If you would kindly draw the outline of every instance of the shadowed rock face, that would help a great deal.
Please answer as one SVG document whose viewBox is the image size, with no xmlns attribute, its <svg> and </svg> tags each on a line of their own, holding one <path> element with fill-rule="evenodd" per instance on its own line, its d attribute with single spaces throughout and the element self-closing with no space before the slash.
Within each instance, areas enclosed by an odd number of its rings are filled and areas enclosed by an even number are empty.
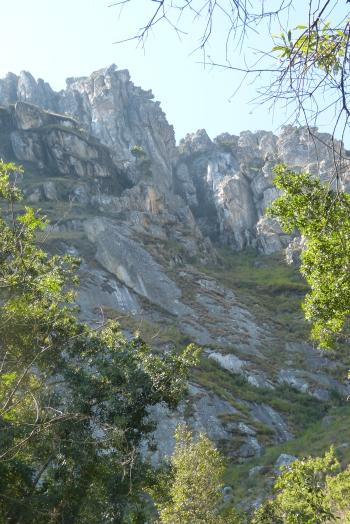
<svg viewBox="0 0 350 524">
<path fill-rule="evenodd" d="M 165 327 L 172 329 L 170 340 L 162 341 L 158 348 L 163 350 L 192 341 L 204 346 L 202 368 L 192 377 L 188 396 L 175 413 L 162 405 L 151 409 L 150 417 L 157 425 L 154 436 L 158 449 L 149 455 L 155 464 L 173 449 L 173 431 L 179 422 L 188 421 L 196 431 L 205 431 L 235 460 L 245 460 L 261 454 L 265 446 L 292 438 L 295 430 L 289 411 L 296 396 L 287 407 L 278 403 L 282 388 L 291 388 L 312 402 L 328 403 L 335 391 L 342 399 L 350 392 L 343 368 L 336 366 L 293 333 L 289 325 L 281 327 L 268 310 L 257 306 L 258 295 L 243 297 L 239 285 L 221 282 L 216 246 L 230 248 L 233 253 L 253 246 L 267 255 L 288 247 L 289 259 L 297 259 L 301 241 L 283 234 L 275 221 L 264 217 L 264 211 L 277 194 L 273 186 L 273 166 L 282 161 L 297 169 L 305 169 L 323 176 L 332 170 L 332 157 L 327 147 L 330 137 L 322 134 L 318 149 L 304 129 L 284 128 L 278 138 L 270 132 L 242 132 L 239 137 L 223 133 L 212 142 L 204 129 L 186 137 L 176 149 L 173 131 L 152 94 L 133 85 L 127 71 L 119 71 L 113 66 L 93 73 L 90 77 L 68 79 L 66 90 L 56 93 L 42 80 L 36 81 L 29 73 L 9 74 L 0 84 L 0 126 L 0 157 L 24 165 L 25 175 L 21 181 L 27 202 L 44 210 L 52 221 L 44 241 L 46 248 L 55 252 L 67 252 L 82 258 L 80 273 L 81 284 L 77 299 L 82 319 L 93 323 L 99 315 L 124 316 L 129 323 L 123 326 L 128 333 L 143 322 L 150 322 L 155 333 Z M 134 145 L 142 146 L 144 152 L 138 159 L 130 152 Z M 269 257 L 258 257 L 257 264 L 268 264 Z M 150 448 L 144 442 L 143 453 L 150 453 Z M 174 343 L 175 334 L 180 335 L 180 342 Z M 344 184 L 349 183 L 350 177 L 344 176 Z"/>
</svg>

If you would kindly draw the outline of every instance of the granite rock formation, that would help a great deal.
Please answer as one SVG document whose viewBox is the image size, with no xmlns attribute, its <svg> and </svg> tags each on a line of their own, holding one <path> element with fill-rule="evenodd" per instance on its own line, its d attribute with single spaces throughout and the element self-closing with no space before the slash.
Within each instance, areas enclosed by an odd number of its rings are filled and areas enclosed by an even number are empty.
<svg viewBox="0 0 350 524">
<path fill-rule="evenodd" d="M 225 133 L 211 140 L 204 129 L 186 136 L 176 148 L 172 127 L 150 92 L 134 86 L 128 73 L 111 66 L 88 77 L 69 79 L 65 90 L 56 93 L 42 80 L 36 81 L 29 73 L 9 74 L 0 84 L 0 157 L 23 164 L 26 173 L 21 181 L 27 202 L 44 210 L 51 219 L 51 226 L 41 240 L 50 251 L 73 253 L 81 258 L 81 284 L 78 297 L 81 317 L 93 323 L 100 314 L 117 317 L 128 334 L 136 329 L 162 334 L 151 338 L 159 351 L 193 341 L 203 346 L 202 363 L 191 379 L 189 394 L 175 413 L 157 405 L 148 415 L 158 423 L 154 435 L 156 449 L 145 443 L 143 450 L 155 464 L 172 449 L 174 428 L 179 421 L 186 420 L 198 431 L 205 431 L 237 462 L 261 455 L 265 447 L 290 439 L 301 431 L 298 403 L 316 413 L 325 411 L 334 395 L 345 399 L 350 390 L 344 366 L 339 362 L 335 363 L 305 341 L 306 331 L 298 309 L 293 311 L 287 301 L 301 299 L 300 284 L 292 284 L 284 293 L 290 293 L 278 310 L 271 309 L 275 301 L 282 301 L 284 291 L 259 298 L 259 286 L 244 288 L 236 278 L 223 280 L 222 249 L 232 254 L 237 265 L 244 263 L 245 248 L 256 248 L 262 255 L 254 254 L 252 271 L 267 271 L 277 261 L 270 255 L 287 247 L 290 260 L 296 259 L 301 240 L 285 235 L 274 221 L 264 216 L 265 209 L 277 195 L 273 185 L 273 166 L 279 162 L 324 176 L 332 171 L 333 159 L 329 148 L 330 136 L 318 134 L 316 142 L 304 129 L 284 127 L 279 136 L 263 131 L 244 131 L 238 137 Z M 290 399 L 283 404 L 280 400 L 282 393 Z M 235 277 L 234 264 L 230 275 Z M 132 154 L 135 146 L 139 154 Z"/>
<path fill-rule="evenodd" d="M 237 137 L 224 132 L 212 141 L 204 129 L 186 136 L 176 149 L 173 127 L 169 125 L 159 103 L 153 100 L 153 94 L 133 85 L 128 70 L 118 70 L 116 65 L 92 73 L 89 77 L 69 78 L 65 89 L 56 93 L 40 78 L 37 82 L 29 72 L 21 72 L 19 76 L 9 73 L 5 79 L 0 80 L 0 104 L 5 106 L 19 102 L 25 102 L 51 112 L 67 115 L 67 120 L 63 125 L 69 125 L 69 117 L 73 117 L 78 123 L 82 131 L 97 138 L 102 144 L 108 146 L 110 155 L 115 165 L 125 172 L 133 186 L 142 180 L 148 185 L 151 177 L 152 184 L 164 195 L 180 195 L 191 210 L 203 235 L 218 243 L 239 250 L 249 247 L 257 247 L 262 253 L 269 254 L 280 250 L 289 244 L 290 238 L 283 234 L 275 222 L 264 217 L 264 212 L 277 194 L 273 184 L 273 166 L 282 162 L 296 170 L 303 170 L 325 176 L 333 170 L 333 158 L 331 136 L 313 130 L 312 136 L 306 128 L 284 127 L 279 136 L 263 131 L 254 132 L 244 131 Z M 134 146 L 141 147 L 152 164 L 152 170 L 140 169 L 140 164 L 131 152 Z M 20 138 L 14 137 L 13 142 L 17 153 L 23 147 Z M 342 181 L 345 186 L 349 185 L 350 176 L 345 176 Z M 19 126 L 26 128 L 24 113 Z M 30 125 L 43 124 L 34 119 Z M 36 155 L 30 149 L 26 155 Z M 340 143 L 335 143 L 338 150 L 342 147 Z"/>
</svg>

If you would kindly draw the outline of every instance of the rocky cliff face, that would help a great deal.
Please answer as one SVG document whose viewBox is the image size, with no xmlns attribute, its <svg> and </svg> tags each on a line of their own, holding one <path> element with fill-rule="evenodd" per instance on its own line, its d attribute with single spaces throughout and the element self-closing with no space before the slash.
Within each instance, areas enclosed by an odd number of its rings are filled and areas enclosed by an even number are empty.
<svg viewBox="0 0 350 524">
<path fill-rule="evenodd" d="M 46 110 L 69 115 L 77 119 L 85 130 L 96 137 L 104 144 L 110 147 L 111 153 L 115 160 L 129 170 L 129 175 L 135 183 L 140 175 L 133 167 L 133 157 L 130 151 L 134 145 L 142 146 L 153 161 L 153 177 L 159 187 L 170 188 L 172 180 L 172 162 L 175 155 L 175 141 L 173 128 L 167 122 L 158 102 L 153 102 L 153 93 L 134 86 L 127 70 L 117 70 L 115 65 L 95 72 L 89 77 L 67 79 L 67 88 L 56 94 L 41 78 L 37 82 L 29 72 L 22 72 L 18 77 L 12 74 L 0 81 L 0 103 L 6 105 L 21 101 L 36 105 Z"/>
<path fill-rule="evenodd" d="M 282 162 L 297 170 L 306 170 L 320 175 L 329 174 L 333 168 L 333 158 L 331 136 L 314 131 L 312 136 L 307 129 L 297 129 L 290 126 L 284 127 L 278 138 L 270 132 L 260 131 L 253 133 L 245 130 L 238 137 L 224 133 L 212 141 L 204 129 L 186 136 L 176 149 L 173 128 L 168 122 L 158 103 L 154 101 L 152 92 L 136 87 L 130 80 L 129 72 L 113 66 L 92 73 L 89 77 L 67 79 L 66 89 L 55 93 L 49 85 L 40 79 L 36 81 L 29 72 L 22 72 L 19 76 L 9 73 L 5 79 L 0 80 L 0 104 L 7 105 L 20 101 L 35 105 L 46 110 L 73 117 L 79 124 L 80 128 L 108 147 L 111 158 L 120 170 L 124 171 L 132 185 L 151 177 L 153 186 L 171 198 L 180 195 L 191 210 L 204 236 L 212 239 L 216 243 L 228 246 L 236 251 L 253 246 L 267 255 L 286 247 L 291 239 L 283 234 L 275 222 L 265 217 L 263 213 L 277 194 L 273 184 L 272 166 Z M 133 146 L 140 146 L 152 162 L 152 170 L 142 169 L 132 153 Z M 347 186 L 350 178 L 347 174 L 342 182 Z M 341 144 L 336 142 L 336 147 L 340 150 Z"/>
<path fill-rule="evenodd" d="M 255 133 L 244 131 L 238 137 L 225 133 L 211 141 L 205 130 L 200 130 L 193 134 L 189 134 L 180 142 L 178 161 L 175 170 L 176 188 L 191 208 L 203 232 L 213 239 L 238 251 L 248 247 L 256 247 L 261 253 L 270 254 L 279 251 L 290 243 L 291 239 L 282 233 L 276 222 L 264 216 L 265 210 L 277 196 L 277 191 L 273 184 L 273 167 L 279 163 L 284 163 L 295 170 L 310 172 L 323 176 L 332 173 L 334 163 L 331 136 L 314 131 L 313 137 L 306 128 L 297 129 L 291 126 L 287 126 L 282 129 L 280 136 L 276 136 L 271 132 L 259 131 Z M 349 172 L 343 176 L 342 184 L 347 185 L 350 179 Z M 336 142 L 336 148 L 341 149 L 341 144 Z"/>
<path fill-rule="evenodd" d="M 292 242 L 274 222 L 264 217 L 264 210 L 277 195 L 272 183 L 272 167 L 281 160 L 296 169 L 305 169 L 323 175 L 333 169 L 328 136 L 318 134 L 317 146 L 305 129 L 284 128 L 278 137 L 269 132 L 244 132 L 237 136 L 222 134 L 212 142 L 204 130 L 187 136 L 176 149 L 172 129 L 152 94 L 134 86 L 127 71 L 118 71 L 114 66 L 94 73 L 88 78 L 68 79 L 66 90 L 56 93 L 43 80 L 35 81 L 29 73 L 9 74 L 0 84 L 0 157 L 23 164 L 26 172 L 21 182 L 28 202 L 43 209 L 51 219 L 51 226 L 40 240 L 49 250 L 76 254 L 82 258 L 79 299 L 81 317 L 93 323 L 100 315 L 117 317 L 127 332 L 139 331 L 145 339 L 162 351 L 193 341 L 204 346 L 201 366 L 193 372 L 188 396 L 175 413 L 157 405 L 149 415 L 157 422 L 154 448 L 145 443 L 143 451 L 156 463 L 173 448 L 173 429 L 179 421 L 186 420 L 196 429 L 205 431 L 220 444 L 234 461 L 244 461 L 261 456 L 265 448 L 291 439 L 327 413 L 334 397 L 344 400 L 350 391 L 345 365 L 333 362 L 306 342 L 307 332 L 298 306 L 306 287 L 292 268 L 285 268 L 276 254 Z M 257 248 L 257 254 L 245 253 L 245 247 Z M 297 242 L 291 244 L 290 257 Z M 139 154 L 131 154 L 135 145 Z"/>
</svg>

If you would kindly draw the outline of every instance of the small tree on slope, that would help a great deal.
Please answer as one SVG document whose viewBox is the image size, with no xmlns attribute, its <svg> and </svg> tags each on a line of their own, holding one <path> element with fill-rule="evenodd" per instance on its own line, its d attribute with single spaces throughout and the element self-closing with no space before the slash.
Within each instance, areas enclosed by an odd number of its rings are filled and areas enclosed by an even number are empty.
<svg viewBox="0 0 350 524">
<path fill-rule="evenodd" d="M 205 434 L 200 434 L 196 441 L 193 437 L 191 432 L 185 425 L 180 425 L 175 432 L 176 444 L 174 453 L 171 459 L 172 479 L 168 494 L 168 500 L 162 504 L 158 504 L 161 524 L 238 524 L 239 518 L 235 510 L 224 506 L 222 498 L 224 463 L 222 456 Z"/>
</svg>

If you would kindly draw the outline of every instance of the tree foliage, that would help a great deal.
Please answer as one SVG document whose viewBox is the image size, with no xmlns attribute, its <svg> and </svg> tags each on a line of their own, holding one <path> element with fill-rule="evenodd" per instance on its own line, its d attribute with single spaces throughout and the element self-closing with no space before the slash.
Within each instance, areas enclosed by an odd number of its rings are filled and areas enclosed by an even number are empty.
<svg viewBox="0 0 350 524">
<path fill-rule="evenodd" d="M 286 33 L 282 33 L 273 37 L 276 45 L 272 49 L 273 52 L 277 52 L 280 58 L 288 60 L 289 64 L 289 68 L 296 68 L 301 65 L 305 72 L 311 68 L 317 68 L 323 71 L 328 75 L 335 75 L 342 69 L 342 62 L 347 51 L 347 26 L 343 29 L 336 29 L 331 27 L 330 21 L 320 26 L 312 28 L 303 25 L 299 25 Z"/>
<path fill-rule="evenodd" d="M 348 323 L 350 311 L 350 194 L 333 190 L 317 178 L 305 173 L 296 173 L 283 166 L 278 166 L 275 170 L 277 175 L 273 184 L 282 192 L 270 207 L 269 214 L 277 219 L 285 232 L 290 233 L 296 230 L 305 238 L 306 246 L 301 253 L 301 272 L 312 289 L 306 296 L 303 306 L 306 318 L 312 323 L 311 336 L 324 348 L 331 348 L 337 338 L 349 336 Z"/>
<path fill-rule="evenodd" d="M 327 495 L 332 513 L 341 521 L 345 522 L 347 524 L 350 522 L 350 465 L 343 471 L 334 476 L 327 476 L 326 483 Z"/>
<path fill-rule="evenodd" d="M 135 41 L 144 47 L 151 32 L 156 32 L 161 25 L 166 26 L 182 39 L 192 39 L 194 49 L 201 52 L 204 65 L 233 71 L 233 93 L 244 85 L 254 83 L 257 87 L 255 102 L 272 107 L 277 103 L 285 109 L 286 119 L 294 123 L 308 126 L 315 139 L 334 149 L 335 153 L 334 159 L 338 165 L 343 162 L 344 151 L 339 151 L 334 144 L 328 144 L 313 130 L 320 120 L 333 126 L 333 138 L 337 133 L 341 136 L 348 135 L 350 111 L 349 105 L 350 73 L 349 65 L 350 51 L 350 5 L 346 0 L 310 0 L 303 2 L 292 0 L 249 2 L 242 0 L 162 0 L 156 1 L 144 0 L 142 4 L 149 7 L 149 14 L 139 28 L 129 28 L 126 37 L 122 42 Z M 122 9 L 137 9 L 138 0 L 122 0 L 111 4 Z M 259 49 L 250 50 L 257 46 L 253 39 L 256 34 L 260 35 Z M 290 25 L 297 12 L 298 25 L 293 29 Z M 214 57 L 212 53 L 221 46 L 221 53 Z"/>
<path fill-rule="evenodd" d="M 134 145 L 130 150 L 131 153 L 135 159 L 135 165 L 140 174 L 146 177 L 152 177 L 152 163 L 145 150 L 142 146 L 138 145 Z"/>
<path fill-rule="evenodd" d="M 314 133 L 312 126 L 317 126 L 318 121 L 324 119 L 333 127 L 333 139 L 336 133 L 348 138 L 350 109 L 348 96 L 349 90 L 349 58 L 350 48 L 349 44 L 350 16 L 349 8 L 344 4 L 341 8 L 338 1 L 327 1 L 317 3 L 310 1 L 306 19 L 293 29 L 285 29 L 278 35 L 272 35 L 274 42 L 272 49 L 272 55 L 276 61 L 276 71 L 271 85 L 266 88 L 264 96 L 265 100 L 271 100 L 275 97 L 286 102 L 286 106 L 295 107 L 298 118 L 307 125 L 315 140 L 319 140 L 325 145 L 323 138 Z M 338 175 L 344 160 L 344 151 L 333 142 L 330 146 L 333 150 Z"/>
<path fill-rule="evenodd" d="M 331 511 L 329 498 L 325 496 L 326 488 L 326 477 L 340 466 L 335 458 L 333 450 L 329 450 L 324 457 L 310 458 L 294 462 L 289 468 L 285 469 L 282 475 L 275 481 L 274 488 L 277 492 L 276 501 L 278 512 L 282 517 L 284 523 L 289 524 L 318 524 L 329 521 L 333 516 Z"/>
<path fill-rule="evenodd" d="M 289 467 L 284 467 L 281 474 L 274 483 L 275 498 L 266 501 L 260 508 L 255 511 L 251 521 L 254 524 L 318 524 L 335 522 L 348 523 L 350 519 L 350 481 L 350 467 L 339 473 L 340 466 L 335 456 L 334 450 L 332 448 L 322 457 L 311 457 L 295 461 Z"/>
<path fill-rule="evenodd" d="M 233 508 L 224 507 L 222 497 L 224 462 L 222 456 L 205 434 L 200 434 L 198 439 L 194 439 L 191 432 L 186 426 L 180 425 L 175 432 L 176 444 L 175 451 L 171 458 L 171 481 L 168 489 L 166 502 L 158 503 L 160 517 L 159 522 L 163 524 L 238 524 L 239 518 Z"/>
<path fill-rule="evenodd" d="M 198 350 L 191 345 L 179 354 L 156 355 L 138 338 L 127 341 L 116 324 L 112 322 L 95 329 L 76 320 L 73 288 L 76 283 L 75 273 L 78 261 L 69 256 L 50 255 L 37 247 L 35 241 L 37 232 L 46 226 L 46 221 L 30 208 L 20 213 L 21 192 L 13 181 L 20 169 L 11 164 L 0 163 L 0 191 L 1 205 L 0 230 L 0 521 L 22 523 L 76 523 L 126 522 L 136 506 L 145 472 L 138 453 L 139 441 L 153 428 L 146 422 L 147 406 L 163 401 L 174 407 L 185 391 L 187 371 L 197 360 Z"/>
</svg>

